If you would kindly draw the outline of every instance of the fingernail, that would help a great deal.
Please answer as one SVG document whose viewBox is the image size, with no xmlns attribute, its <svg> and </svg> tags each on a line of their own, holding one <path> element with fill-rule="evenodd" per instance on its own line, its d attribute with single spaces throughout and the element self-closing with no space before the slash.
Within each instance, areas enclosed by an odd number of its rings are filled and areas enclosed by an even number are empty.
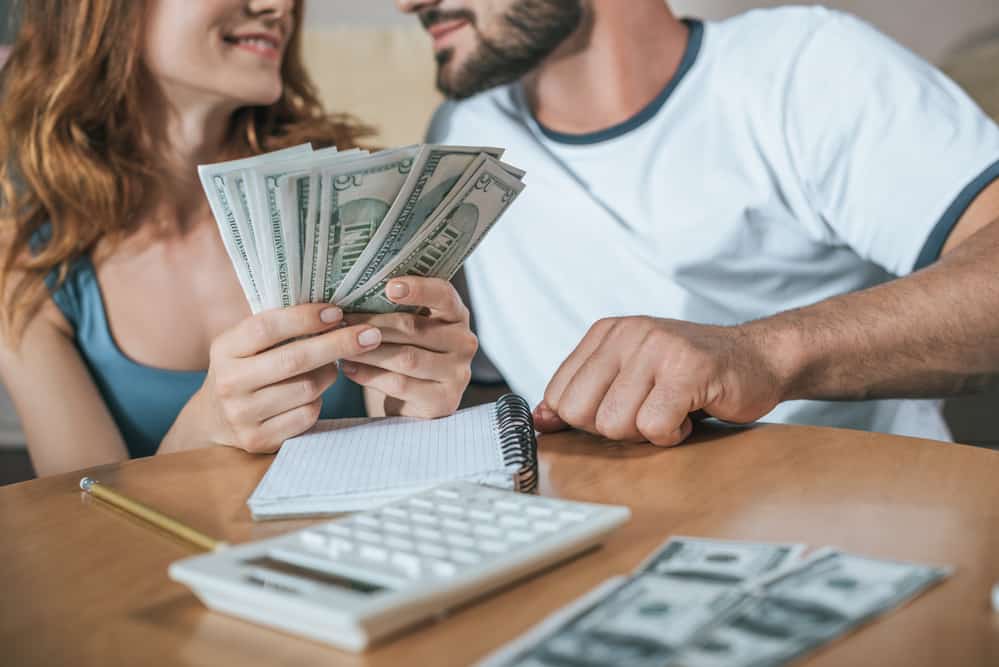
<svg viewBox="0 0 999 667">
<path fill-rule="evenodd" d="M 539 419 L 546 421 L 550 421 L 556 418 L 556 414 L 549 408 L 544 404 L 539 404 L 536 410 L 536 414 Z"/>
<path fill-rule="evenodd" d="M 344 373 L 348 375 L 352 375 L 357 372 L 358 368 L 354 363 L 349 362 L 341 361 L 340 370 Z"/>
<path fill-rule="evenodd" d="M 390 298 L 397 299 L 406 297 L 409 293 L 409 286 L 402 282 L 390 282 L 387 287 L 386 292 Z"/>
<path fill-rule="evenodd" d="M 343 314 L 341 309 L 336 307 L 324 308 L 320 313 L 320 318 L 323 323 L 333 323 L 341 320 Z"/>
<path fill-rule="evenodd" d="M 375 328 L 371 328 L 366 330 L 359 334 L 357 339 L 359 344 L 364 347 L 369 347 L 377 345 L 382 340 L 382 335 L 379 329 Z"/>
</svg>

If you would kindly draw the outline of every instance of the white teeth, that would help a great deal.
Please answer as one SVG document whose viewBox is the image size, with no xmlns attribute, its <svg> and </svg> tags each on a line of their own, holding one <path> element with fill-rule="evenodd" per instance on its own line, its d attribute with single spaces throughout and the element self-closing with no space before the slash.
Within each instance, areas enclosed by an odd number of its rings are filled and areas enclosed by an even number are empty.
<svg viewBox="0 0 999 667">
<path fill-rule="evenodd" d="M 277 48 L 273 42 L 269 40 L 258 38 L 237 38 L 232 39 L 237 43 L 250 44 L 267 48 Z"/>
</svg>

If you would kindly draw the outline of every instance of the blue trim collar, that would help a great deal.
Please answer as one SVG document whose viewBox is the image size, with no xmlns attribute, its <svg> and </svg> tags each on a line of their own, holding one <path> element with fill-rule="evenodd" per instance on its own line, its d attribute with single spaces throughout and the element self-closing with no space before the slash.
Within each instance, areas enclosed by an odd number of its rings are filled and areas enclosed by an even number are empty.
<svg viewBox="0 0 999 667">
<path fill-rule="evenodd" d="M 653 118 L 661 109 L 694 64 L 700 51 L 703 40 L 704 26 L 700 20 L 692 19 L 683 19 L 689 30 L 688 42 L 680 64 L 676 72 L 661 92 L 645 107 L 632 117 L 612 127 L 585 134 L 573 134 L 558 132 L 548 128 L 540 123 L 536 123 L 541 133 L 550 140 L 568 145 L 590 145 L 617 138 L 634 130 Z"/>
</svg>

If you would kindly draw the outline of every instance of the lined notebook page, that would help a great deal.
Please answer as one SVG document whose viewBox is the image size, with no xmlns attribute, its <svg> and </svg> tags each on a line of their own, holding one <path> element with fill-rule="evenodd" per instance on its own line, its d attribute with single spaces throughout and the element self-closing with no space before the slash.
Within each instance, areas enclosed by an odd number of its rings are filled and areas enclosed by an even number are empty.
<svg viewBox="0 0 999 667">
<path fill-rule="evenodd" d="M 432 420 L 390 418 L 362 425 L 345 428 L 334 422 L 319 422 L 314 430 L 285 442 L 249 503 L 312 497 L 338 497 L 370 494 L 504 471 L 505 467 L 496 430 L 494 405 L 483 405 L 461 411 L 447 418 Z"/>
</svg>

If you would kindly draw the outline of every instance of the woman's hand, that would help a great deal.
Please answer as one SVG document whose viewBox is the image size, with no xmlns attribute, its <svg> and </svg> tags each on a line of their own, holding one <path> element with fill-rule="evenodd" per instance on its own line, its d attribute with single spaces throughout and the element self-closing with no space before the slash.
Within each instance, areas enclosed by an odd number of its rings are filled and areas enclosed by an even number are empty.
<svg viewBox="0 0 999 667">
<path fill-rule="evenodd" d="M 470 364 L 479 344 L 469 328 L 469 312 L 451 284 L 441 279 L 408 276 L 392 280 L 386 288 L 386 294 L 392 301 L 401 305 L 421 307 L 430 314 L 395 313 L 374 315 L 352 314 L 347 316 L 347 322 L 377 327 L 383 334 L 383 344 L 375 350 L 345 357 L 340 369 L 358 384 L 384 395 L 384 414 L 434 418 L 449 415 L 456 410 L 471 375 Z"/>
<path fill-rule="evenodd" d="M 355 358 L 380 347 L 382 336 L 378 329 L 368 323 L 341 328 L 343 317 L 341 309 L 325 304 L 307 304 L 289 308 L 269 310 L 248 318 L 216 339 L 211 348 L 209 372 L 197 396 L 202 423 L 212 441 L 257 453 L 268 453 L 277 450 L 284 441 L 309 429 L 319 418 L 323 392 L 336 381 L 338 373 L 336 362 L 343 357 Z"/>
</svg>

